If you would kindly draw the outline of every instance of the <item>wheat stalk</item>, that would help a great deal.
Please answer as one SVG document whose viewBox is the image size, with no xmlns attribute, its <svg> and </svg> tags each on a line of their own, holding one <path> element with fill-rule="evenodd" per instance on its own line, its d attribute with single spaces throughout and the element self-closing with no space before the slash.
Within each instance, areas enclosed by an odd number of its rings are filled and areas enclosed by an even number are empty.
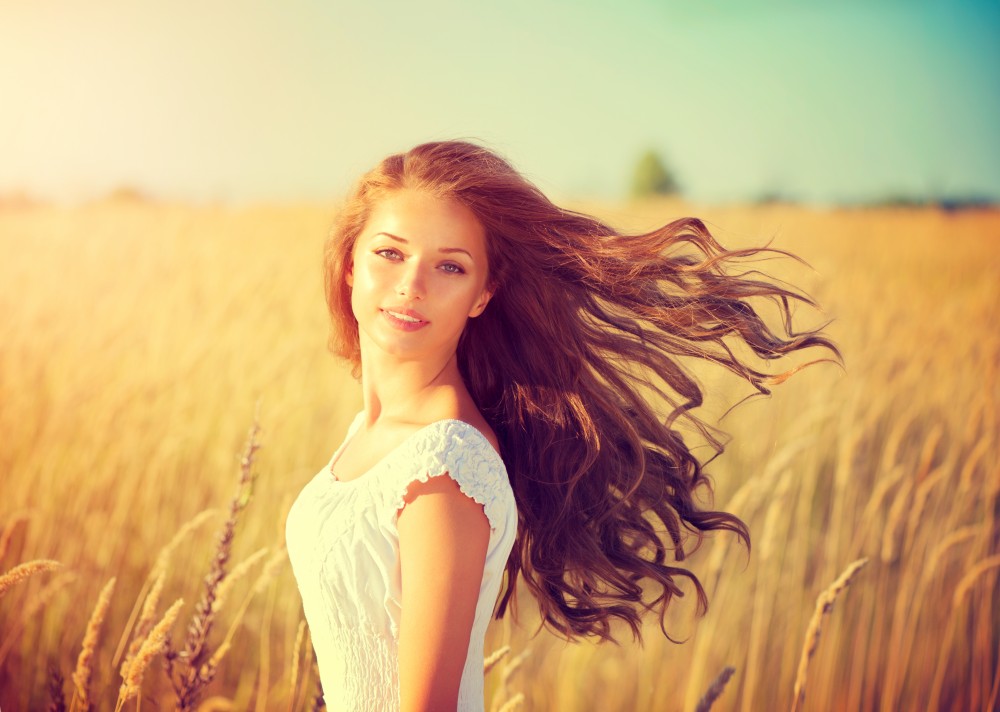
<svg viewBox="0 0 1000 712">
<path fill-rule="evenodd" d="M 62 572 L 46 584 L 39 593 L 30 597 L 26 605 L 21 612 L 19 620 L 5 631 L 5 636 L 3 644 L 0 648 L 0 669 L 13 646 L 19 634 L 38 611 L 42 609 L 57 592 L 69 583 L 76 579 L 76 575 L 71 572 Z"/>
<path fill-rule="evenodd" d="M 0 561 L 2 561 L 8 550 L 10 541 L 16 528 L 19 523 L 28 521 L 29 517 L 27 510 L 14 514 L 5 526 L 0 536 Z"/>
<path fill-rule="evenodd" d="M 509 683 L 510 679 L 513 675 L 530 655 L 530 649 L 525 649 L 508 663 L 505 667 L 502 673 L 502 681 L 505 686 Z"/>
<path fill-rule="evenodd" d="M 162 618 L 152 630 L 129 665 L 127 673 L 120 688 L 116 711 L 121 710 L 122 706 L 131 699 L 137 696 L 140 690 L 144 674 L 152 659 L 164 649 L 169 631 L 176 619 L 183 604 L 183 599 L 178 599 L 167 610 Z"/>
<path fill-rule="evenodd" d="M 207 664 L 206 671 L 215 669 L 230 649 L 232 641 L 253 598 L 259 593 L 263 591 L 266 586 L 273 578 L 282 564 L 287 560 L 287 553 L 285 548 L 281 547 L 269 558 L 250 591 L 245 597 L 241 605 L 233 619 L 221 645 L 217 649 Z"/>
<path fill-rule="evenodd" d="M 962 600 L 975 583 L 978 578 L 989 569 L 1000 566 L 1000 553 L 981 560 L 962 577 L 954 592 L 952 602 L 953 608 L 957 608 L 962 604 Z"/>
<path fill-rule="evenodd" d="M 110 605 L 111 598 L 116 582 L 116 577 L 112 577 L 105 585 L 99 594 L 98 599 L 87 625 L 80 652 L 72 678 L 75 686 L 75 694 L 74 703 L 78 699 L 81 706 L 86 710 L 90 708 L 90 683 L 93 675 L 94 657 L 103 624 Z"/>
<path fill-rule="evenodd" d="M 204 581 L 203 592 L 195 607 L 194 615 L 189 624 L 183 650 L 178 651 L 167 641 L 165 659 L 168 676 L 174 689 L 178 711 L 185 712 L 194 708 L 204 687 L 213 680 L 215 672 L 215 660 L 220 657 L 219 650 L 213 655 L 209 645 L 209 637 L 216 618 L 214 604 L 220 586 L 227 576 L 226 567 L 230 558 L 236 526 L 241 514 L 250 501 L 256 476 L 253 467 L 256 453 L 260 446 L 258 439 L 260 428 L 256 415 L 248 432 L 246 444 L 241 459 L 236 493 L 230 501 L 228 515 L 218 536 L 216 547 L 209 572 Z M 176 664 L 180 660 L 184 669 L 176 670 Z"/>
<path fill-rule="evenodd" d="M 881 562 L 886 563 L 894 563 L 898 557 L 899 551 L 896 541 L 898 528 L 903 519 L 910 501 L 910 496 L 913 489 L 913 483 L 912 479 L 905 479 L 890 507 L 887 520 L 883 534 L 881 550 Z"/>
<path fill-rule="evenodd" d="M 293 657 L 288 707 L 288 712 L 292 712 L 297 694 L 297 689 L 301 652 L 305 637 L 306 627 L 306 623 L 303 619 L 298 625 L 295 642 L 293 649 Z"/>
<path fill-rule="evenodd" d="M 253 587 L 252 592 L 254 595 L 261 592 L 272 579 L 277 575 L 278 571 L 287 561 L 287 550 L 285 546 L 282 546 L 269 558 Z"/>
<path fill-rule="evenodd" d="M 980 526 L 974 525 L 968 525 L 950 532 L 944 536 L 928 557 L 926 565 L 923 567 L 922 584 L 925 584 L 930 581 L 941 559 L 948 549 L 962 542 L 975 536 L 980 530 Z"/>
<path fill-rule="evenodd" d="M 878 478 L 861 514 L 858 521 L 862 523 L 854 533 L 848 551 L 857 551 L 861 549 L 864 543 L 870 536 L 869 531 L 870 525 L 864 524 L 874 521 L 876 512 L 881 509 L 891 490 L 906 474 L 905 468 L 900 465 L 896 465 L 884 475 Z"/>
<path fill-rule="evenodd" d="M 794 688 L 794 697 L 792 707 L 792 712 L 799 710 L 804 701 L 809 661 L 813 656 L 817 648 L 822 628 L 823 619 L 832 609 L 834 602 L 841 593 L 848 588 L 854 577 L 868 562 L 868 558 L 862 558 L 851 563 L 834 583 L 819 595 L 814 613 L 810 621 L 801 655 Z"/>
<path fill-rule="evenodd" d="M 144 601 L 134 633 L 133 637 L 120 668 L 120 676 L 125 678 L 131 662 L 142 646 L 154 623 L 156 611 L 165 581 L 166 572 L 162 570 Z"/>
<path fill-rule="evenodd" d="M 498 712 L 513 712 L 522 706 L 525 700 L 525 694 L 518 692 L 508 700 L 499 708 Z"/>
<path fill-rule="evenodd" d="M 940 651 L 936 669 L 927 699 L 931 701 L 930 710 L 935 711 L 939 708 L 941 701 L 941 695 L 951 650 L 947 645 L 953 638 L 957 625 L 958 614 L 964 598 L 980 576 L 988 570 L 995 567 L 1000 566 L 1000 553 L 981 560 L 962 577 L 953 594 L 951 613 L 946 631 L 941 639 L 945 644 Z"/>
<path fill-rule="evenodd" d="M 730 678 L 735 673 L 735 668 L 731 666 L 726 666 L 716 677 L 697 704 L 695 712 L 709 712 L 712 706 L 721 695 Z"/>
<path fill-rule="evenodd" d="M 264 547 L 248 557 L 238 565 L 227 575 L 219 585 L 212 606 L 213 613 L 218 613 L 222 608 L 229 594 L 236 583 L 244 577 L 256 563 L 260 561 L 269 551 L 268 547 Z"/>
<path fill-rule="evenodd" d="M 310 712 L 317 712 L 325 707 L 324 694 L 321 677 L 319 673 L 317 659 L 313 650 L 312 663 L 312 669 L 316 679 L 316 693 L 312 698 L 310 708 Z"/>
<path fill-rule="evenodd" d="M 210 508 L 200 512 L 182 526 L 161 550 L 158 555 L 153 568 L 151 576 L 159 575 L 168 565 L 173 553 L 185 538 L 211 518 L 219 513 L 220 509 Z"/>
<path fill-rule="evenodd" d="M 931 492 L 939 482 L 945 479 L 949 473 L 942 465 L 926 476 L 917 486 L 914 495 L 914 501 L 908 517 L 903 549 L 911 552 L 915 544 L 916 534 Z"/>
<path fill-rule="evenodd" d="M 167 571 L 173 553 L 183 540 L 212 517 L 220 513 L 218 509 L 210 508 L 200 512 L 188 521 L 184 523 L 171 539 L 159 552 L 153 566 L 144 582 L 131 611 L 127 622 L 112 659 L 112 664 L 116 666 L 124 651 L 126 643 L 131 635 L 134 638 L 140 638 L 146 633 L 132 635 L 133 627 L 140 610 L 138 601 L 143 600 L 151 583 L 165 575 Z"/>
<path fill-rule="evenodd" d="M 50 701 L 48 712 L 66 712 L 66 705 L 64 689 L 64 679 L 59 669 L 54 665 L 50 667 L 47 685 Z"/>
<path fill-rule="evenodd" d="M 523 664 L 530 654 L 530 648 L 526 649 L 509 661 L 502 669 L 500 683 L 493 696 L 491 708 L 494 712 L 500 712 L 501 709 L 512 702 L 517 697 L 509 699 L 502 707 L 500 704 L 500 699 L 509 692 L 509 684 L 511 678 Z"/>
<path fill-rule="evenodd" d="M 989 441 L 984 438 L 979 440 L 965 459 L 963 466 L 960 472 L 959 479 L 960 483 L 959 488 L 959 492 L 967 492 L 971 490 L 973 484 L 975 471 L 979 464 L 984 458 L 988 451 Z"/>
<path fill-rule="evenodd" d="M 509 645 L 504 645 L 489 655 L 484 661 L 484 675 L 486 675 L 505 657 L 510 653 L 511 649 Z"/>
<path fill-rule="evenodd" d="M 943 434 L 943 429 L 940 423 L 936 423 L 929 433 L 925 436 L 923 446 L 919 455 L 918 460 L 916 480 L 921 483 L 930 470 L 930 467 Z"/>
<path fill-rule="evenodd" d="M 39 559 L 26 562 L 16 566 L 2 576 L 0 576 L 0 597 L 2 597 L 10 588 L 33 575 L 39 573 L 53 570 L 61 566 L 59 562 L 52 560 Z"/>
</svg>

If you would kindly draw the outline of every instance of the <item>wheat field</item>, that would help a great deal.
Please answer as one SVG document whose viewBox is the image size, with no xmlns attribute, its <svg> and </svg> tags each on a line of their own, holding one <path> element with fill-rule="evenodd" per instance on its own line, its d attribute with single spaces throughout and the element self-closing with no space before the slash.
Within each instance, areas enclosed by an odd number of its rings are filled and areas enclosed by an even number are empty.
<svg viewBox="0 0 1000 712">
<path fill-rule="evenodd" d="M 320 278 L 320 250 L 334 210 L 328 205 L 190 206 L 110 199 L 74 208 L 0 204 L 0 706 L 4 711 L 54 709 L 303 710 L 314 706 L 316 676 L 297 592 L 282 546 L 285 515 L 298 491 L 328 458 L 361 401 L 357 386 L 325 349 L 326 325 Z M 802 327 L 824 323 L 844 353 L 845 365 L 818 364 L 727 413 L 750 390 L 724 375 L 698 371 L 710 394 L 703 413 L 731 436 L 727 450 L 710 465 L 716 505 L 739 514 L 750 526 L 754 545 L 749 553 L 728 536 L 715 536 L 688 560 L 711 596 L 708 613 L 696 619 L 692 594 L 678 601 L 668 620 L 671 644 L 650 620 L 643 645 L 567 643 L 537 630 L 529 598 L 522 599 L 519 619 L 494 622 L 486 650 L 511 650 L 487 675 L 488 710 L 693 710 L 716 679 L 714 710 L 988 710 L 1000 705 L 1000 428 L 1000 212 L 921 209 L 814 210 L 782 205 L 714 207 L 656 203 L 580 206 L 625 229 L 644 229 L 690 213 L 704 218 L 726 247 L 771 243 L 805 258 L 809 267 L 784 258 L 758 266 L 812 293 L 824 310 L 796 309 Z"/>
</svg>

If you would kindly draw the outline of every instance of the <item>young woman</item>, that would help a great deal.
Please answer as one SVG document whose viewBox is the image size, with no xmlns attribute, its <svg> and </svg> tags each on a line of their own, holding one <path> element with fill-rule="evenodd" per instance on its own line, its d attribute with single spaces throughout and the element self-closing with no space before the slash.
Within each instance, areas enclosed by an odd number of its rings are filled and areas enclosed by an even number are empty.
<svg viewBox="0 0 1000 712">
<path fill-rule="evenodd" d="M 707 597 L 694 574 L 667 561 L 681 559 L 703 532 L 725 528 L 749 543 L 747 528 L 735 515 L 698 508 L 694 491 L 709 484 L 676 427 L 683 418 L 721 451 L 713 432 L 691 414 L 703 394 L 678 357 L 708 360 L 742 375 L 762 393 L 789 374 L 769 375 L 754 363 L 813 346 L 837 351 L 819 331 L 791 332 L 789 300 L 810 300 L 763 278 L 731 274 L 728 265 L 760 250 L 725 252 L 697 219 L 680 220 L 645 235 L 622 235 L 594 218 L 558 208 L 499 156 L 470 142 L 438 142 L 390 156 L 363 177 L 351 194 L 326 245 L 325 274 L 333 350 L 352 364 L 361 381 L 364 405 L 329 464 L 303 490 L 288 516 L 288 545 L 330 710 L 481 710 L 483 706 L 483 645 L 490 614 L 504 615 L 520 580 L 537 601 L 544 623 L 562 635 L 610 638 L 612 620 L 623 621 L 639 637 L 641 613 L 653 610 L 662 619 L 682 577 L 693 584 L 703 611 Z M 772 331 L 747 300 L 772 299 L 785 317 L 782 332 Z"/>
</svg>

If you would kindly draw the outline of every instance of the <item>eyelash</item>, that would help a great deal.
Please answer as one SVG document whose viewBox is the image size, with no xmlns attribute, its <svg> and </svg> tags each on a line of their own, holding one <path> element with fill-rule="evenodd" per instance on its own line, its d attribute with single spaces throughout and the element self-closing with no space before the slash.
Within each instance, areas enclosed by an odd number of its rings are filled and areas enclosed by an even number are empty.
<svg viewBox="0 0 1000 712">
<path fill-rule="evenodd" d="M 396 250 L 392 248 L 381 248 L 374 251 L 375 255 L 394 261 L 402 260 L 402 255 Z M 444 271 L 449 274 L 466 274 L 465 269 L 459 265 L 454 263 L 446 263 L 441 266 Z"/>
</svg>

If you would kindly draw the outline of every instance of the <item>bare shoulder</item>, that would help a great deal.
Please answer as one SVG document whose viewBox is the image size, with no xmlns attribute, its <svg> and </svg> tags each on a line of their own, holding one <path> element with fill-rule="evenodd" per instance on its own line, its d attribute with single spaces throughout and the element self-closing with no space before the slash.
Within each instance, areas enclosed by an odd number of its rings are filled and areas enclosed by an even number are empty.
<svg viewBox="0 0 1000 712">
<path fill-rule="evenodd" d="M 408 423 L 407 426 L 413 433 L 429 426 L 447 421 L 460 421 L 476 429 L 490 444 L 496 452 L 500 453 L 499 439 L 491 426 L 475 405 L 470 399 L 457 399 L 458 402 L 445 403 L 440 407 L 430 409 L 424 413 L 419 421 Z"/>
</svg>

